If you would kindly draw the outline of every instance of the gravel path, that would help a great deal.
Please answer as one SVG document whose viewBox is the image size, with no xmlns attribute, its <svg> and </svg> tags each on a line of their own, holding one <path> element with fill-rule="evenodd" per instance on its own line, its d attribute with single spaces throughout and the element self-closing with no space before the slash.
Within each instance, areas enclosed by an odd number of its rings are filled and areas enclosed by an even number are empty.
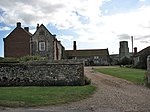
<svg viewBox="0 0 150 112">
<path fill-rule="evenodd" d="M 147 88 L 143 86 L 136 85 L 130 82 L 117 78 L 99 73 L 93 71 L 91 67 L 86 67 L 85 70 L 85 75 L 86 75 L 92 79 L 92 83 L 97 86 L 97 90 L 93 96 L 87 99 L 77 102 L 73 102 L 73 103 L 56 106 L 37 107 L 31 108 L 6 108 L 0 107 L 0 112 L 150 112 L 150 89 Z"/>
</svg>

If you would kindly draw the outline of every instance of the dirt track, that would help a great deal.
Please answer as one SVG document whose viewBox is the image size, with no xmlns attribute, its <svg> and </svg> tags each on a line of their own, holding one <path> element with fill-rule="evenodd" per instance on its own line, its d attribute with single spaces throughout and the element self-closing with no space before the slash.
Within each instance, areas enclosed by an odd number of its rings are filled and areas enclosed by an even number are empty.
<svg viewBox="0 0 150 112">
<path fill-rule="evenodd" d="M 90 98 L 77 102 L 56 106 L 37 107 L 31 108 L 14 108 L 16 109 L 9 108 L 5 108 L 1 107 L 0 110 L 0 112 L 150 112 L 150 89 L 147 88 L 143 86 L 136 85 L 130 82 L 117 78 L 99 73 L 93 71 L 91 67 L 86 67 L 85 70 L 85 74 L 92 79 L 92 83 L 97 86 L 97 90 L 94 95 Z"/>
</svg>

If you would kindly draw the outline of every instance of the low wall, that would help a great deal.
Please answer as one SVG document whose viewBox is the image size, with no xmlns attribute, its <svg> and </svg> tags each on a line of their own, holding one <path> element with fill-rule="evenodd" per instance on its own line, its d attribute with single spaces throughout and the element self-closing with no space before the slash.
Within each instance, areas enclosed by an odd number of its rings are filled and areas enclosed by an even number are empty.
<svg viewBox="0 0 150 112">
<path fill-rule="evenodd" d="M 74 86 L 80 85 L 84 85 L 85 81 L 84 80 L 84 67 L 83 63 L 79 62 L 67 63 L 62 62 L 58 63 L 42 62 L 33 62 L 31 63 L 13 64 L 3 63 L 5 64 L 0 64 L 0 86 L 26 86 L 30 85 L 35 86 L 64 86 L 71 85 L 69 86 L 76 85 Z"/>
</svg>

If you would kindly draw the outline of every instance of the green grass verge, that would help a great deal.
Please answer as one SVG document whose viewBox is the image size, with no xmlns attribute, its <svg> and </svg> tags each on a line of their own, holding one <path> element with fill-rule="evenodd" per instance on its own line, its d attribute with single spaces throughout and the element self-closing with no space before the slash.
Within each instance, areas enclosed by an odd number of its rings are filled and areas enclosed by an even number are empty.
<svg viewBox="0 0 150 112">
<path fill-rule="evenodd" d="M 95 91 L 96 87 L 89 85 L 85 86 L 71 86 L 53 87 L 0 87 L 0 106 L 15 107 L 33 106 L 53 105 L 65 103 L 71 102 L 78 101 L 85 98 L 89 97 Z"/>
<path fill-rule="evenodd" d="M 127 68 L 115 67 L 117 68 L 95 68 L 96 71 L 106 74 L 120 78 L 133 82 L 139 84 L 143 84 L 144 82 L 145 72 L 147 71 L 139 69 Z"/>
</svg>

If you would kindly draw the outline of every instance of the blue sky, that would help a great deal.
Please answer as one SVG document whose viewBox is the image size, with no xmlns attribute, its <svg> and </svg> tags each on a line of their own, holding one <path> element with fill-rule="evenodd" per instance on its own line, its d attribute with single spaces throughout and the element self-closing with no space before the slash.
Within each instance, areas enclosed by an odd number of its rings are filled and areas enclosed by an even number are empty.
<svg viewBox="0 0 150 112">
<path fill-rule="evenodd" d="M 35 0 L 1 0 L 0 3 L 0 57 L 4 55 L 3 40 L 16 26 L 16 24 L 18 21 L 22 23 L 22 27 L 29 26 L 31 33 L 34 33 L 37 23 L 41 24 L 43 23 L 48 29 L 52 34 L 56 34 L 58 38 L 66 49 L 72 49 L 73 41 L 77 41 L 77 49 L 101 49 L 108 48 L 110 54 L 115 54 L 119 53 L 119 41 L 128 41 L 130 53 L 132 51 L 131 46 L 131 36 L 134 36 L 134 47 L 137 47 L 138 51 L 139 51 L 146 47 L 150 45 L 150 0 Z"/>
</svg>

